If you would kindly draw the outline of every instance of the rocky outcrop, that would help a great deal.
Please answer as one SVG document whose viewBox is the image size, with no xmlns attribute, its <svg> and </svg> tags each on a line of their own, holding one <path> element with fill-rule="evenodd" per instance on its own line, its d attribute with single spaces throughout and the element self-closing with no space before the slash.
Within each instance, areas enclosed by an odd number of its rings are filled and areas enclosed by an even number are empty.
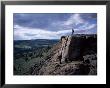
<svg viewBox="0 0 110 88">
<path fill-rule="evenodd" d="M 85 35 L 87 36 L 83 35 L 75 35 L 73 36 L 63 36 L 61 39 L 61 47 L 58 52 L 60 54 L 57 54 L 61 57 L 60 60 L 61 58 L 61 63 L 64 63 L 70 61 L 74 61 L 81 60 L 84 58 L 82 58 L 84 54 L 89 53 L 91 53 L 93 51 L 95 54 L 96 52 L 97 43 L 96 45 L 97 41 L 97 39 L 95 35 Z"/>
<path fill-rule="evenodd" d="M 37 67 L 33 72 L 33 74 L 36 75 L 36 74 L 39 75 L 96 75 L 97 73 L 97 35 L 93 34 L 95 35 L 82 35 L 76 34 L 78 35 L 68 36 L 62 36 L 61 39 L 58 44 L 54 45 L 50 52 L 50 56 L 49 56 L 48 60 L 45 61 L 43 65 L 39 70 L 38 72 Z"/>
</svg>

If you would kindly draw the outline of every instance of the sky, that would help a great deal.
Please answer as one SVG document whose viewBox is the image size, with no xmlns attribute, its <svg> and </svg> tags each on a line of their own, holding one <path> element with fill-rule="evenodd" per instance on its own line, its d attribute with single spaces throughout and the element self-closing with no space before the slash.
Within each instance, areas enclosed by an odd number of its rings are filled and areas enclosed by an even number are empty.
<svg viewBox="0 0 110 88">
<path fill-rule="evenodd" d="M 72 31 L 72 27 L 74 30 L 74 34 L 96 34 L 97 32 L 97 14 L 95 13 L 14 13 L 13 17 L 14 23 L 13 22 L 14 26 L 13 24 L 14 32 L 14 40 L 23 40 L 40 39 L 60 39 L 61 37 L 62 36 L 71 35 Z"/>
</svg>

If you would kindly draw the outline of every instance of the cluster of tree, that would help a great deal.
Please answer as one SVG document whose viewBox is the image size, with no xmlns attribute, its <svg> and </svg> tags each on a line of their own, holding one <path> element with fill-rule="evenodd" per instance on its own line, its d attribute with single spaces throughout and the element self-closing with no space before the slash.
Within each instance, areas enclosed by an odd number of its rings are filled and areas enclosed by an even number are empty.
<svg viewBox="0 0 110 88">
<path fill-rule="evenodd" d="M 40 47 L 28 49 L 27 50 L 25 49 L 26 50 L 20 49 L 16 49 L 16 52 L 14 54 L 14 63 L 15 61 L 14 66 L 14 70 L 15 72 L 13 73 L 18 74 L 23 74 L 21 73 L 26 74 L 31 74 L 32 73 L 32 69 L 34 69 L 38 64 L 40 68 L 40 66 L 43 58 L 44 59 L 46 59 L 48 57 L 47 53 L 51 48 L 51 46 L 46 46 L 48 47 L 44 46 L 46 47 Z M 29 69 L 28 73 L 23 72 L 25 73 L 22 72 L 24 71 L 20 69 L 23 69 L 22 64 L 19 63 L 21 62 L 16 62 L 20 60 L 23 59 L 23 61 L 26 61 L 23 63 L 28 63 L 30 60 L 30 63 L 32 59 L 37 59 L 41 60 L 41 61 L 40 61 L 34 65 L 33 61 L 32 64 L 35 66 L 33 67 L 28 66 L 30 67 L 28 67 Z"/>
<path fill-rule="evenodd" d="M 27 61 L 31 59 L 41 57 L 39 58 L 43 57 L 43 55 L 45 52 L 49 52 L 48 51 L 51 47 L 52 46 L 49 46 L 45 47 L 40 47 L 28 49 L 27 50 L 25 49 L 26 50 L 20 49 L 19 48 L 15 50 L 17 51 L 14 53 L 14 59 L 18 59 L 21 58 L 26 60 L 24 61 Z M 18 54 L 18 52 L 19 52 L 19 53 Z"/>
</svg>

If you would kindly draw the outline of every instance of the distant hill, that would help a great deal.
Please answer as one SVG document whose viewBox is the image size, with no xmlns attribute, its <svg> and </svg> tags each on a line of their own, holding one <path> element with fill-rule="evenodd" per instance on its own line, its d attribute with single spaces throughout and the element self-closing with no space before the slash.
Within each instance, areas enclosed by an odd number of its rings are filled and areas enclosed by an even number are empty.
<svg viewBox="0 0 110 88">
<path fill-rule="evenodd" d="M 60 40 L 56 39 L 50 39 L 52 40 L 46 39 L 37 39 L 33 40 L 14 40 L 14 44 L 16 48 L 16 45 L 23 46 L 23 45 L 33 47 L 37 47 L 46 46 L 50 45 L 50 46 L 58 42 Z M 19 46 L 19 48 L 20 48 L 20 47 Z M 21 48 L 22 48 L 22 47 L 21 46 Z"/>
</svg>

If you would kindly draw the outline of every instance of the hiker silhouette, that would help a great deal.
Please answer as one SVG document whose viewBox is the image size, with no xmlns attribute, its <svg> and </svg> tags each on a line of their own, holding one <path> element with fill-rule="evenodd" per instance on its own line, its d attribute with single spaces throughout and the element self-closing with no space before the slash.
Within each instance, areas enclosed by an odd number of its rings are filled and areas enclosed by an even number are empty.
<svg viewBox="0 0 110 88">
<path fill-rule="evenodd" d="M 72 27 L 72 36 L 74 33 L 74 29 Z"/>
</svg>

